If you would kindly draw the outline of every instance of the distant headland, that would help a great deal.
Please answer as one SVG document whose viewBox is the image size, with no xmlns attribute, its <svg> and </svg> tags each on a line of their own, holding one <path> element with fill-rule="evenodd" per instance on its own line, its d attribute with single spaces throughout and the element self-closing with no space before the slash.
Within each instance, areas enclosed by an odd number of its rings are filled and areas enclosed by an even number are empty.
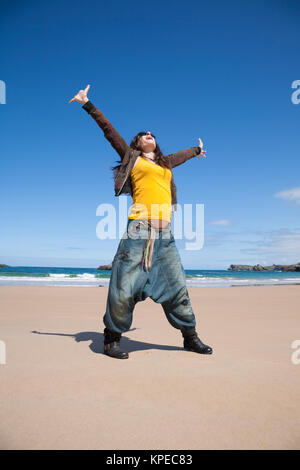
<svg viewBox="0 0 300 470">
<path fill-rule="evenodd" d="M 112 269 L 112 265 L 102 265 L 104 266 L 100 266 L 96 269 L 99 270 L 110 270 Z"/>
<path fill-rule="evenodd" d="M 253 265 L 241 265 L 231 264 L 229 268 L 227 268 L 227 270 L 238 271 L 270 271 L 275 270 L 273 271 L 294 272 L 300 272 L 300 262 L 298 262 L 298 263 L 290 265 L 278 265 L 274 264 L 270 266 L 263 266 L 259 264 Z"/>
</svg>

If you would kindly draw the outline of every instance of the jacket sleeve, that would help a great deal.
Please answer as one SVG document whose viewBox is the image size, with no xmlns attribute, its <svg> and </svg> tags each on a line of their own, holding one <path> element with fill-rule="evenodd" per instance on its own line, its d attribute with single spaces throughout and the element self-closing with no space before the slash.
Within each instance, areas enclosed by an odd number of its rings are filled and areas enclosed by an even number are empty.
<svg viewBox="0 0 300 470">
<path fill-rule="evenodd" d="M 177 152 L 173 154 L 167 155 L 166 157 L 169 161 L 172 168 L 173 168 L 182 164 L 186 161 L 192 158 L 201 153 L 200 147 L 194 147 L 186 149 Z"/>
<path fill-rule="evenodd" d="M 117 151 L 120 156 L 122 160 L 129 146 L 127 144 L 110 122 L 99 109 L 97 109 L 95 105 L 92 104 L 90 100 L 81 107 L 86 110 L 92 117 L 103 131 L 105 138 L 109 141 L 113 148 Z"/>
</svg>

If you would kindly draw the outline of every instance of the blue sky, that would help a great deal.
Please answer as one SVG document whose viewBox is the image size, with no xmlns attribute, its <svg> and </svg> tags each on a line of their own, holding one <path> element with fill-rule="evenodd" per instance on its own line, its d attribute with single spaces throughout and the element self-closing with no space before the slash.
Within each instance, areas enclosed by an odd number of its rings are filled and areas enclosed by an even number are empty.
<svg viewBox="0 0 300 470">
<path fill-rule="evenodd" d="M 173 170 L 180 204 L 204 204 L 204 247 L 198 251 L 186 251 L 184 241 L 176 241 L 185 268 L 225 269 L 232 263 L 263 264 L 300 262 L 300 181 L 299 144 L 300 104 L 292 104 L 292 82 L 300 79 L 300 9 L 297 1 L 210 1 L 160 2 L 116 1 L 111 3 L 91 0 L 41 2 L 1 1 L 1 34 L 0 79 L 6 83 L 6 104 L 0 104 L 1 138 L 0 262 L 13 265 L 94 267 L 112 260 L 119 240 L 98 240 L 96 208 L 103 203 L 118 205 L 118 199 L 114 195 L 110 166 L 116 161 L 117 155 L 93 120 L 76 102 L 67 104 L 77 91 L 90 84 L 89 98 L 108 118 L 128 142 L 140 130 L 152 130 L 165 154 L 198 145 L 198 136 L 204 141 L 208 159 L 193 159 Z"/>
</svg>

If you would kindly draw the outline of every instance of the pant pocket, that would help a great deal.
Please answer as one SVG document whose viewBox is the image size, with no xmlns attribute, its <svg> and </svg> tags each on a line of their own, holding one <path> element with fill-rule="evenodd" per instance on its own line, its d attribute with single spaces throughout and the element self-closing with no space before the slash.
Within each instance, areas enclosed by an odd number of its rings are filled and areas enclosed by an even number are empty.
<svg viewBox="0 0 300 470">
<path fill-rule="evenodd" d="M 147 222 L 142 220 L 136 219 L 132 219 L 128 225 L 127 228 L 127 236 L 129 239 L 136 240 L 143 240 L 147 238 L 149 233 L 149 226 Z"/>
</svg>

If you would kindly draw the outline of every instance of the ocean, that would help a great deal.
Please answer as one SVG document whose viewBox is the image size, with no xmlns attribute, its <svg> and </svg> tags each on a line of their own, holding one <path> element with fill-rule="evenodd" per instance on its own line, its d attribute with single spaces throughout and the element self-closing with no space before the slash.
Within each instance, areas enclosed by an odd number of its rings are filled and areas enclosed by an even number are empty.
<svg viewBox="0 0 300 470">
<path fill-rule="evenodd" d="M 110 271 L 98 271 L 94 268 L 42 267 L 30 267 L 18 266 L 16 267 L 2 267 L 0 273 L 0 285 L 32 285 L 55 286 L 79 286 L 86 287 L 109 286 Z M 203 287 L 225 287 L 244 286 L 265 285 L 300 284 L 300 272 L 261 271 L 263 272 L 249 271 L 206 270 L 185 270 L 188 287 L 196 286 Z"/>
</svg>

